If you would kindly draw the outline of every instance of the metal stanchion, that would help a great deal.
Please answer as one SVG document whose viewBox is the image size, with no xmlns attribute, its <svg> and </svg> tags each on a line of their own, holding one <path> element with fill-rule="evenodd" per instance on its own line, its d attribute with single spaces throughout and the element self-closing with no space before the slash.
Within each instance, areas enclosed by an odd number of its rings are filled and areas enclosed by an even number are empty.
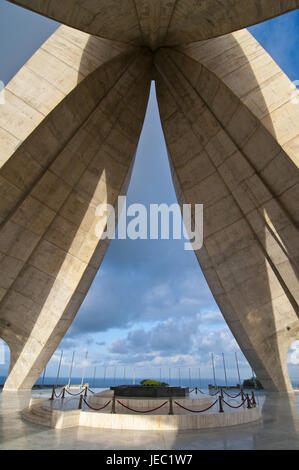
<svg viewBox="0 0 299 470">
<path fill-rule="evenodd" d="M 88 391 L 88 387 L 87 386 L 85 387 L 84 398 L 87 398 Z"/>
<path fill-rule="evenodd" d="M 222 400 L 223 400 L 222 396 L 219 396 L 219 413 L 223 413 L 224 412 L 223 407 L 223 405 Z"/>
<path fill-rule="evenodd" d="M 83 400 L 83 395 L 81 394 L 80 396 L 78 409 L 81 410 L 82 410 Z"/>
<path fill-rule="evenodd" d="M 53 386 L 52 393 L 50 400 L 53 401 L 55 397 L 55 386 Z"/>
<path fill-rule="evenodd" d="M 112 414 L 116 414 L 116 405 L 115 396 L 113 396 L 112 403 L 111 415 Z"/>
<path fill-rule="evenodd" d="M 246 397 L 247 401 L 247 409 L 251 409 L 252 408 L 251 405 L 249 396 L 247 393 Z"/>
<path fill-rule="evenodd" d="M 169 400 L 169 415 L 173 415 L 174 414 L 173 411 L 173 400 L 171 397 Z"/>
<path fill-rule="evenodd" d="M 62 399 L 66 398 L 65 397 L 65 387 L 63 387 Z"/>
<path fill-rule="evenodd" d="M 253 407 L 256 407 L 256 403 L 255 396 L 254 392 L 252 390 L 252 403 Z"/>
</svg>

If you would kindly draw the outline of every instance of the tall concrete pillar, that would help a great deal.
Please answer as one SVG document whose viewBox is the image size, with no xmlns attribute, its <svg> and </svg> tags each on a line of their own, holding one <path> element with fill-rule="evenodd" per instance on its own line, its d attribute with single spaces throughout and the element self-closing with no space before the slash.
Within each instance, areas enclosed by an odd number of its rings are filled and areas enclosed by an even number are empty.
<svg viewBox="0 0 299 470">
<path fill-rule="evenodd" d="M 294 139 L 298 136 L 297 107 L 291 101 L 292 90 L 288 79 L 269 56 L 248 32 L 244 30 L 227 36 L 182 47 L 178 50 L 165 48 L 158 51 L 155 56 L 157 95 L 177 195 L 181 203 L 204 203 L 204 246 L 196 254 L 210 288 L 231 330 L 251 365 L 267 390 L 283 391 L 292 389 L 287 368 L 287 353 L 291 344 L 299 335 L 298 304 L 299 295 L 298 272 L 299 248 L 298 225 L 299 180 L 296 162 Z"/>
<path fill-rule="evenodd" d="M 115 44 L 66 27 L 61 27 L 28 62 L 6 88 L 6 103 L 1 110 L 0 125 L 5 152 L 1 169 L 0 228 L 0 335 L 10 347 L 11 359 L 9 374 L 5 386 L 6 391 L 31 388 L 59 344 L 75 316 L 98 270 L 108 245 L 107 240 L 100 241 L 95 231 L 105 230 L 105 216 L 96 216 L 97 205 L 107 203 L 115 205 L 118 195 L 126 191 L 146 108 L 151 78 L 152 55 L 145 49 Z"/>
</svg>

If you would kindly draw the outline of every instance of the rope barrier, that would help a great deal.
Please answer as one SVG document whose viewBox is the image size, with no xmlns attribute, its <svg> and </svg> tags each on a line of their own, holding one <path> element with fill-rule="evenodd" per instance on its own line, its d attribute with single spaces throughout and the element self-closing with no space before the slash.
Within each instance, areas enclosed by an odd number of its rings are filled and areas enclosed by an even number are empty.
<svg viewBox="0 0 299 470">
<path fill-rule="evenodd" d="M 169 401 L 165 401 L 163 404 L 156 408 L 149 410 L 144 411 L 142 410 L 136 410 L 129 407 L 125 405 L 118 400 L 117 399 L 117 403 L 124 407 L 125 408 L 133 412 L 140 413 L 148 413 L 156 411 L 161 408 L 165 406 L 168 402 Z"/>
<path fill-rule="evenodd" d="M 215 396 L 220 393 L 220 390 L 217 391 L 217 392 L 213 394 L 211 393 L 210 392 L 210 396 Z"/>
<path fill-rule="evenodd" d="M 241 404 L 237 406 L 234 406 L 230 404 L 223 399 L 222 400 L 225 404 L 231 408 L 237 409 L 238 408 L 239 408 L 244 405 L 247 400 L 247 398 L 245 398 Z"/>
<path fill-rule="evenodd" d="M 65 390 L 69 395 L 74 396 L 78 396 L 82 394 L 85 390 L 85 388 L 83 389 L 78 393 L 74 394 L 70 392 L 65 388 Z"/>
<path fill-rule="evenodd" d="M 93 392 L 89 387 L 88 390 L 89 391 L 93 394 L 95 394 L 94 390 Z"/>
<path fill-rule="evenodd" d="M 210 409 L 218 402 L 218 397 L 217 400 L 211 405 L 207 408 L 202 410 L 197 410 L 199 411 L 189 409 L 187 408 L 175 401 L 174 403 L 177 405 L 181 408 L 187 411 L 194 413 L 201 413 L 206 411 Z"/>
<path fill-rule="evenodd" d="M 56 393 L 56 391 L 54 388 L 54 394 L 55 398 L 59 399 L 62 395 L 63 393 L 63 388 L 58 396 Z"/>
<path fill-rule="evenodd" d="M 104 405 L 103 407 L 99 408 L 94 408 L 91 406 L 90 406 L 88 402 L 83 398 L 84 403 L 88 406 L 87 407 L 94 411 L 100 411 L 104 409 L 110 404 L 112 400 L 111 400 Z"/>
<path fill-rule="evenodd" d="M 229 398 L 234 399 L 239 397 L 242 393 L 243 392 L 239 392 L 236 396 L 232 396 L 228 394 L 224 389 L 223 391 Z"/>
</svg>

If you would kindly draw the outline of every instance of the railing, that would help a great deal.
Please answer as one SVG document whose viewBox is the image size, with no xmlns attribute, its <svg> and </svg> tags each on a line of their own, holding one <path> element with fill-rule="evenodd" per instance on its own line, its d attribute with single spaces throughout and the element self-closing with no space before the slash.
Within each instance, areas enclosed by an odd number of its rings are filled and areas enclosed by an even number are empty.
<svg viewBox="0 0 299 470">
<path fill-rule="evenodd" d="M 251 398 L 242 391 L 237 396 L 231 396 L 226 392 L 222 390 L 217 391 L 213 396 L 220 394 L 212 404 L 205 408 L 200 410 L 196 410 L 188 408 L 177 401 L 173 401 L 173 397 L 154 408 L 149 410 L 139 409 L 132 408 L 118 400 L 116 400 L 115 396 L 100 408 L 95 408 L 89 404 L 87 399 L 89 390 L 93 395 L 95 392 L 91 390 L 88 386 L 86 386 L 76 394 L 71 393 L 65 385 L 58 395 L 54 386 L 50 400 L 59 399 L 64 400 L 66 393 L 74 397 L 80 396 L 78 409 L 82 410 L 83 406 L 83 403 L 90 409 L 97 412 L 106 409 L 112 402 L 111 413 L 116 415 L 116 403 L 128 410 L 135 413 L 146 414 L 155 412 L 167 405 L 169 405 L 169 415 L 174 415 L 173 408 L 173 404 L 177 405 L 180 408 L 188 412 L 198 414 L 208 411 L 218 404 L 218 412 L 223 413 L 224 411 L 223 404 L 233 409 L 238 409 L 247 404 L 247 410 L 256 407 L 256 402 L 254 392 L 252 392 Z M 224 399 L 223 395 L 224 393 L 231 399 L 235 400 L 241 396 L 241 404 L 233 405 Z"/>
</svg>

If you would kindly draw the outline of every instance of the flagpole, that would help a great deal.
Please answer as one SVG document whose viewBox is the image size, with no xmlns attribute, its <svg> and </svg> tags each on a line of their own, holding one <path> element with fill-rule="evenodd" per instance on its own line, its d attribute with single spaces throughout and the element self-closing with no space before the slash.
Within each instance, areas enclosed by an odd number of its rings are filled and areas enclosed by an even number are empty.
<svg viewBox="0 0 299 470">
<path fill-rule="evenodd" d="M 216 381 L 215 368 L 214 361 L 214 357 L 213 353 L 211 353 L 212 359 L 213 374 L 214 378 L 214 384 L 215 388 L 217 388 Z"/>
<path fill-rule="evenodd" d="M 96 372 L 96 367 L 95 365 L 94 372 L 93 380 L 92 385 L 92 389 L 94 387 Z"/>
<path fill-rule="evenodd" d="M 105 389 L 106 381 L 106 376 L 107 368 L 108 367 L 104 366 L 104 387 Z"/>
<path fill-rule="evenodd" d="M 56 386 L 57 388 L 59 378 L 61 365 L 62 361 L 63 353 L 63 349 L 61 352 L 60 362 L 59 363 L 57 376 L 56 381 Z"/>
<path fill-rule="evenodd" d="M 242 390 L 242 386 L 241 381 L 239 368 L 238 361 L 237 352 L 235 352 L 235 355 L 237 370 L 239 381 L 241 391 Z"/>
<path fill-rule="evenodd" d="M 89 351 L 86 351 L 85 360 L 83 364 L 82 378 L 81 383 L 81 388 L 83 387 L 85 375 L 87 362 L 88 352 Z"/>
<path fill-rule="evenodd" d="M 222 353 L 223 361 L 224 370 L 225 378 L 226 388 L 228 388 L 227 378 L 226 369 L 225 360 L 224 353 Z"/>
<path fill-rule="evenodd" d="M 42 381 L 42 386 L 44 386 L 45 375 L 46 371 L 46 366 L 44 369 Z"/>
<path fill-rule="evenodd" d="M 73 366 L 74 360 L 75 351 L 74 353 L 73 351 L 72 360 L 70 371 L 69 378 L 68 386 L 70 386 L 71 380 Z"/>
</svg>

